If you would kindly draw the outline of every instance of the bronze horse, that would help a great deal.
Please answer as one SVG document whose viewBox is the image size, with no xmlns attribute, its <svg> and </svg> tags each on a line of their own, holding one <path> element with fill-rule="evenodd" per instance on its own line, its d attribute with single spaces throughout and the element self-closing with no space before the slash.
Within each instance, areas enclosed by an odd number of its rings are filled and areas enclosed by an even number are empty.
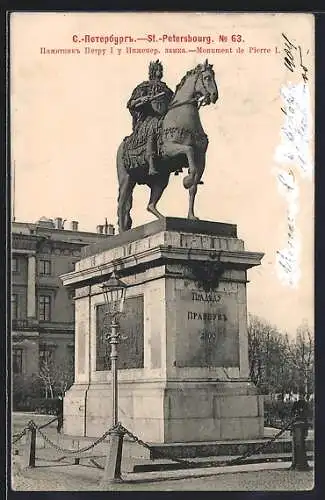
<svg viewBox="0 0 325 500">
<path fill-rule="evenodd" d="M 188 168 L 188 174 L 183 180 L 184 187 L 189 190 L 189 202 L 188 219 L 198 219 L 194 214 L 194 203 L 198 184 L 202 183 L 201 178 L 205 168 L 205 159 L 208 143 L 208 139 L 203 129 L 199 114 L 200 106 L 216 102 L 218 98 L 218 91 L 212 66 L 206 60 L 204 64 L 199 64 L 193 70 L 188 71 L 177 86 L 167 112 L 162 121 L 160 154 L 155 159 L 155 167 L 159 175 L 148 175 L 148 165 L 129 171 L 125 166 L 123 155 L 124 142 L 119 146 L 117 154 L 117 169 L 119 186 L 118 205 L 118 224 L 120 233 L 132 228 L 132 220 L 130 215 L 133 197 L 133 189 L 137 183 L 147 185 L 151 188 L 150 199 L 146 209 L 158 218 L 163 218 L 162 214 L 157 210 L 156 206 L 168 184 L 169 178 L 172 172 L 178 173 L 183 168 Z"/>
</svg>

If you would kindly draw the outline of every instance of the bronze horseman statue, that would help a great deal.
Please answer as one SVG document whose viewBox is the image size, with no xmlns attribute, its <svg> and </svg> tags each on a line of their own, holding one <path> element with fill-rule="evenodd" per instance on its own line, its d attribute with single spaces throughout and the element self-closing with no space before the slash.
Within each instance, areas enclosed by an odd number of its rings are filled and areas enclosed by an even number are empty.
<svg viewBox="0 0 325 500">
<path fill-rule="evenodd" d="M 124 139 L 117 152 L 117 169 L 119 185 L 118 208 L 118 217 L 119 233 L 132 228 L 131 212 L 133 191 L 136 184 L 145 184 L 150 187 L 151 192 L 147 210 L 159 218 L 164 216 L 155 208 L 168 184 L 170 174 L 182 172 L 182 168 L 188 168 L 188 174 L 183 180 L 184 187 L 189 190 L 189 205 L 188 218 L 197 219 L 194 214 L 194 203 L 198 184 L 202 184 L 201 178 L 205 168 L 205 157 L 208 144 L 208 139 L 200 122 L 199 107 L 217 102 L 218 91 L 212 66 L 207 61 L 188 71 L 177 86 L 174 94 L 162 80 L 163 74 L 162 62 L 158 60 L 150 63 L 149 70 L 149 80 L 143 82 L 135 88 L 127 105 L 132 117 L 132 134 Z"/>
<path fill-rule="evenodd" d="M 168 107 L 173 95 L 173 93 L 164 82 L 161 81 L 163 74 L 163 67 L 161 61 L 157 60 L 155 62 L 151 62 L 149 66 L 149 80 L 143 82 L 135 88 L 127 104 L 129 110 L 133 119 L 132 126 L 135 135 L 137 135 L 137 140 L 147 138 L 149 139 L 147 146 L 147 156 L 149 163 L 148 175 L 154 175 L 158 174 L 154 160 L 158 152 L 156 147 L 158 134 L 159 119 L 166 114 Z"/>
<path fill-rule="evenodd" d="M 127 106 L 133 118 L 133 130 L 139 122 L 141 122 L 148 116 L 152 116 L 159 117 L 166 114 L 169 104 L 173 95 L 173 93 L 164 82 L 161 81 L 163 74 L 163 68 L 162 64 L 158 59 L 154 62 L 151 62 L 149 66 L 149 80 L 143 82 L 136 87 L 132 93 L 131 97 L 128 102 Z"/>
</svg>

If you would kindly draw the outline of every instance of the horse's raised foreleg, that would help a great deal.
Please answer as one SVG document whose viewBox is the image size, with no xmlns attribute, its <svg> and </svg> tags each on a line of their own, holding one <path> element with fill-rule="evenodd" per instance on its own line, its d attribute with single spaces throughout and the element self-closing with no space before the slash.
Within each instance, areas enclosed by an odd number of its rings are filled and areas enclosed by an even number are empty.
<svg viewBox="0 0 325 500">
<path fill-rule="evenodd" d="M 194 205 L 197 192 L 197 187 L 200 182 L 202 176 L 205 168 L 205 155 L 200 155 L 197 157 L 196 166 L 197 164 L 197 169 L 195 173 L 192 186 L 189 189 L 189 205 L 188 218 L 191 219 L 198 220 L 198 217 L 195 216 L 194 211 Z"/>
<path fill-rule="evenodd" d="M 198 166 L 196 158 L 195 150 L 193 146 L 186 144 L 182 144 L 174 142 L 164 142 L 164 148 L 166 152 L 167 152 L 169 156 L 175 156 L 181 154 L 186 155 L 189 168 L 188 175 L 184 177 L 183 182 L 184 188 L 189 189 L 193 185 Z"/>
<path fill-rule="evenodd" d="M 155 176 L 149 186 L 151 190 L 149 202 L 147 208 L 147 210 L 158 218 L 163 218 L 164 216 L 157 210 L 156 206 L 161 197 L 163 192 L 168 184 L 169 176 Z"/>
<path fill-rule="evenodd" d="M 188 163 L 189 170 L 188 171 L 188 175 L 184 177 L 183 182 L 184 188 L 188 189 L 192 187 L 195 181 L 195 177 L 197 172 L 197 165 L 195 157 L 195 152 L 193 147 L 191 146 L 184 146 L 186 145 L 182 146 L 185 148 L 184 153 L 186 154 Z"/>
</svg>

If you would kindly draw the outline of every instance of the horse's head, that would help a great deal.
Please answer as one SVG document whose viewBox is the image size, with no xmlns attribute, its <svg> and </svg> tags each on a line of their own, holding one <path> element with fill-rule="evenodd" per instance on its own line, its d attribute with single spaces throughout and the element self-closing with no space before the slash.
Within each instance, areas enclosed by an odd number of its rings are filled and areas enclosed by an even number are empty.
<svg viewBox="0 0 325 500">
<path fill-rule="evenodd" d="M 198 97 L 202 97 L 202 104 L 205 105 L 216 102 L 218 98 L 218 92 L 217 85 L 215 81 L 215 75 L 213 69 L 213 65 L 209 64 L 207 59 L 203 64 L 199 64 L 196 69 L 198 76 L 195 83 L 195 93 Z"/>
<path fill-rule="evenodd" d="M 188 71 L 176 87 L 174 95 L 169 108 L 170 109 L 186 104 L 197 102 L 201 105 L 205 105 L 216 102 L 218 98 L 218 91 L 215 79 L 213 68 L 206 60 L 203 64 L 199 64 L 193 69 Z"/>
</svg>

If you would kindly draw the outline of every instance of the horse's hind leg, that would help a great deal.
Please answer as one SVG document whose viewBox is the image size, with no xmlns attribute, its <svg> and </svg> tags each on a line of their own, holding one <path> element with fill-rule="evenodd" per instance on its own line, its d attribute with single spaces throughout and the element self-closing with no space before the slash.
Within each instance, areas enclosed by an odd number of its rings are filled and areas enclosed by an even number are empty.
<svg viewBox="0 0 325 500">
<path fill-rule="evenodd" d="M 132 221 L 130 213 L 132 207 L 133 199 L 133 190 L 135 186 L 136 182 L 131 179 L 128 174 L 122 181 L 120 181 L 118 201 L 118 224 L 120 233 L 130 229 L 132 226 Z"/>
<path fill-rule="evenodd" d="M 147 208 L 148 211 L 153 214 L 158 218 L 163 218 L 164 216 L 157 210 L 156 206 L 161 197 L 163 192 L 168 184 L 169 176 L 155 176 L 149 187 L 151 190 L 149 202 Z"/>
<path fill-rule="evenodd" d="M 132 207 L 133 197 L 133 190 L 137 181 L 131 179 L 124 165 L 123 156 L 123 151 L 124 143 L 122 142 L 118 149 L 116 161 L 118 181 L 119 185 L 118 202 L 118 211 L 117 209 L 119 233 L 124 232 L 132 227 L 132 220 L 130 216 L 130 212 Z"/>
</svg>

